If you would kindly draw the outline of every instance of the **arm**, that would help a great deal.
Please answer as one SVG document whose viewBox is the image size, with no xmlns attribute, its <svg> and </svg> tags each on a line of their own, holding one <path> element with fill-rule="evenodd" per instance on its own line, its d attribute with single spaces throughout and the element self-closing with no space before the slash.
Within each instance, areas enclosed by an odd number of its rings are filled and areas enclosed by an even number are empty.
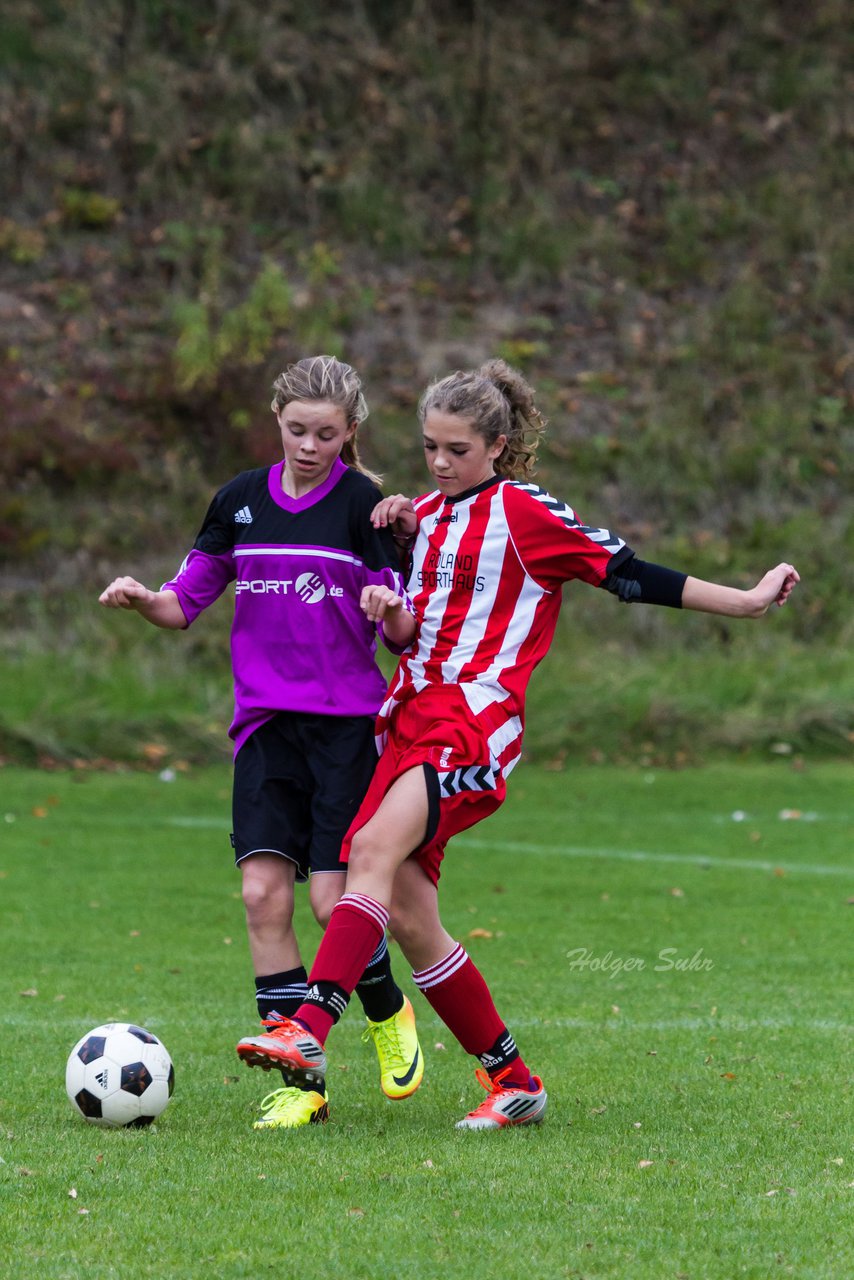
<svg viewBox="0 0 854 1280">
<path fill-rule="evenodd" d="M 796 569 L 788 563 L 782 563 L 767 572 L 764 576 L 752 589 L 742 590 L 704 581 L 688 576 L 685 582 L 681 602 L 683 608 L 733 617 L 757 618 L 763 616 L 773 604 L 782 607 L 801 578 Z"/>
<path fill-rule="evenodd" d="M 416 627 L 414 615 L 405 607 L 405 601 L 389 588 L 381 585 L 369 585 L 363 588 L 360 600 L 360 606 L 370 622 L 380 623 L 387 639 L 400 648 L 406 648 L 414 638 Z"/>
<path fill-rule="evenodd" d="M 108 608 L 121 608 L 135 611 L 152 624 L 165 629 L 182 629 L 187 627 L 188 623 L 175 592 L 171 590 L 153 592 L 131 577 L 125 576 L 116 579 L 103 591 L 99 598 L 99 603 Z"/>
</svg>

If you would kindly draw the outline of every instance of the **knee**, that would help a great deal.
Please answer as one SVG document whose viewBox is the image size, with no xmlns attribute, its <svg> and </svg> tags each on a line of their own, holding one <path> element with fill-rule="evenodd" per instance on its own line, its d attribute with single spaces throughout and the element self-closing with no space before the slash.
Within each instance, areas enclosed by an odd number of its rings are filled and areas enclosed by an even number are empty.
<svg viewBox="0 0 854 1280">
<path fill-rule="evenodd" d="M 388 861 L 388 851 L 373 838 L 369 829 L 363 828 L 353 836 L 349 854 L 348 874 L 364 875 L 386 870 Z"/>
<path fill-rule="evenodd" d="M 326 896 L 320 897 L 311 896 L 311 905 L 314 916 L 321 929 L 325 930 L 329 923 L 330 917 L 337 898 L 330 898 Z"/>
<path fill-rule="evenodd" d="M 242 896 L 247 917 L 250 922 L 263 921 L 275 915 L 277 919 L 290 918 L 293 911 L 293 896 L 286 882 L 275 877 L 248 873 L 244 874 L 242 885 Z"/>
</svg>

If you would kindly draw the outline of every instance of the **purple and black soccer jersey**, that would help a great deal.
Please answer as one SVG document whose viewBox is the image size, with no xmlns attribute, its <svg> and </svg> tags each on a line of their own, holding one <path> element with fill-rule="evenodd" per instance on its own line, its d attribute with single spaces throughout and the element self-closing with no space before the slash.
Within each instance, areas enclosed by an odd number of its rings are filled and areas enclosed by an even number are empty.
<svg viewBox="0 0 854 1280">
<path fill-rule="evenodd" d="M 347 716 L 377 714 L 387 683 L 375 661 L 377 629 L 358 607 L 363 586 L 380 583 L 407 597 L 390 530 L 374 530 L 368 517 L 382 495 L 370 480 L 337 460 L 324 483 L 297 500 L 284 493 L 280 484 L 284 463 L 240 474 L 215 494 L 194 545 L 175 578 L 161 588 L 175 591 L 189 625 L 235 581 L 235 608 L 231 642 L 236 712 L 229 732 L 237 751 L 255 729 L 281 710 Z"/>
</svg>

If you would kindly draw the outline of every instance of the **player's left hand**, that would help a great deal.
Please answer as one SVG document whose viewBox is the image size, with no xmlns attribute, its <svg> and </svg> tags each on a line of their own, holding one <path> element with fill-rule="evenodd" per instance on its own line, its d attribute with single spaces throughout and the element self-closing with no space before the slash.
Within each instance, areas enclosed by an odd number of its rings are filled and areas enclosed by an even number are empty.
<svg viewBox="0 0 854 1280">
<path fill-rule="evenodd" d="M 370 622 L 379 622 L 389 614 L 398 610 L 403 607 L 404 603 L 403 599 L 388 587 L 374 584 L 364 587 L 360 599 L 360 606 Z"/>
</svg>

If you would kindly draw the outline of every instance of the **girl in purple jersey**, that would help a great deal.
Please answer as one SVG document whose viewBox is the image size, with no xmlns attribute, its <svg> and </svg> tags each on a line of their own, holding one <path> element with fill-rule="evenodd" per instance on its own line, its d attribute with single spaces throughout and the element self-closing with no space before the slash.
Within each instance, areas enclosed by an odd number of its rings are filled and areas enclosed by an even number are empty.
<svg viewBox="0 0 854 1280">
<path fill-rule="evenodd" d="M 375 478 L 361 466 L 355 432 L 368 413 L 357 372 L 331 356 L 317 356 L 290 365 L 275 382 L 272 407 L 281 433 L 283 459 L 271 467 L 242 473 L 215 494 L 194 545 L 175 578 L 154 592 L 128 575 L 116 578 L 99 597 L 103 606 L 133 610 L 157 627 L 185 629 L 234 582 L 235 606 L 231 643 L 236 712 L 229 732 L 235 743 L 232 845 L 240 869 L 258 1011 L 267 1033 L 298 1008 L 306 993 L 306 976 L 293 926 L 294 882 L 308 879 L 312 910 L 323 927 L 343 891 L 346 871 L 339 858 L 342 839 L 363 798 L 375 766 L 374 721 L 387 685 L 376 661 L 377 634 L 398 654 L 414 636 L 415 625 L 391 531 L 374 529 L 369 515 L 381 497 Z M 411 1004 L 394 982 L 385 937 L 371 955 L 357 988 L 380 1061 L 382 1090 L 391 1098 L 407 1097 L 421 1084 L 423 1065 Z M 294 1127 L 327 1119 L 329 1099 L 322 1088 L 282 1088 L 265 1097 L 256 1128 Z M 241 1040 L 237 1052 L 251 1065 L 271 1066 L 261 1051 L 268 1034 Z M 380 625 L 370 621 L 360 603 L 365 593 L 384 614 Z"/>
</svg>

